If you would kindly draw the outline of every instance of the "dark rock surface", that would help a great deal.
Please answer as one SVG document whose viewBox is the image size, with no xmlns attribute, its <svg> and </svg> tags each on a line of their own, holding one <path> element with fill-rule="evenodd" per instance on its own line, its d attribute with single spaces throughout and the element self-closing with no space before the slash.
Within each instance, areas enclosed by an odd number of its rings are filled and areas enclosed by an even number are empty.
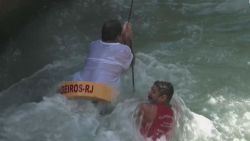
<svg viewBox="0 0 250 141">
<path fill-rule="evenodd" d="M 48 6 L 51 1 L 47 0 L 0 0 L 0 54 L 4 51 L 5 47 L 4 48 L 4 44 L 10 40 L 8 39 L 14 38 L 22 28 L 24 26 L 38 14 L 39 12 L 46 11 L 46 10 Z"/>
</svg>

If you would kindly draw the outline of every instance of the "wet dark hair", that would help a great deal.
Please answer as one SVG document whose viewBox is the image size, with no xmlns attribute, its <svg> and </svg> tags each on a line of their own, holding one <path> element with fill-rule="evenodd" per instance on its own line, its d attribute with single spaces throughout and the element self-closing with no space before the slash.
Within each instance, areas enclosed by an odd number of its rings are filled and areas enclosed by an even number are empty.
<svg viewBox="0 0 250 141">
<path fill-rule="evenodd" d="M 105 22 L 102 27 L 102 41 L 106 42 L 109 41 L 115 41 L 118 35 L 121 35 L 122 31 L 122 26 L 120 21 L 118 20 L 109 20 Z"/>
<path fill-rule="evenodd" d="M 159 89 L 160 93 L 160 95 L 165 95 L 167 96 L 169 101 L 170 101 L 173 95 L 174 91 L 173 85 L 171 83 L 167 81 L 161 81 L 157 80 L 159 81 L 155 81 L 153 85 L 157 87 Z"/>
</svg>

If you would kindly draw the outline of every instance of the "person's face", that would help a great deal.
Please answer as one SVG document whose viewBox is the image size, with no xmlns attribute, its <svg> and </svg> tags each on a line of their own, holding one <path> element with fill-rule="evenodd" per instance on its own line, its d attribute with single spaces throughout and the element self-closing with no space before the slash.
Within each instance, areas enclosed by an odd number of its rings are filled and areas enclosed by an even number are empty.
<svg viewBox="0 0 250 141">
<path fill-rule="evenodd" d="M 151 88 L 151 89 L 148 94 L 148 100 L 153 103 L 158 103 L 160 96 L 159 88 L 153 85 Z"/>
</svg>

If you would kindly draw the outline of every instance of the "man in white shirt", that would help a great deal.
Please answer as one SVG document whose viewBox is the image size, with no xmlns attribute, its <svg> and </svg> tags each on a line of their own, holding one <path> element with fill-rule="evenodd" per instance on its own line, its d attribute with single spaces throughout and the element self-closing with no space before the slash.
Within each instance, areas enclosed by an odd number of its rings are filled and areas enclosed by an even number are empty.
<svg viewBox="0 0 250 141">
<path fill-rule="evenodd" d="M 130 47 L 132 39 L 132 31 L 131 24 L 125 23 L 122 28 L 120 21 L 116 20 L 109 20 L 103 24 L 102 31 L 102 39 L 92 42 L 90 46 L 89 52 L 85 61 L 84 69 L 74 75 L 73 78 L 74 81 L 86 81 L 100 83 L 108 85 L 118 90 L 120 85 L 120 78 L 123 72 L 129 69 L 130 66 L 133 59 L 133 54 Z"/>
</svg>

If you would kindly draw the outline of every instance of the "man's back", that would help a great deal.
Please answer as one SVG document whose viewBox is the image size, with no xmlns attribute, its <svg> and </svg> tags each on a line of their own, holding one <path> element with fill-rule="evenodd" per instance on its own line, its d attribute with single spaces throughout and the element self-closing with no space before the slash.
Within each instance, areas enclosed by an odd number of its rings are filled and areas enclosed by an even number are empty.
<svg viewBox="0 0 250 141">
<path fill-rule="evenodd" d="M 89 53 L 86 59 L 83 71 L 79 72 L 80 73 L 75 74 L 73 79 L 77 81 L 85 81 L 96 82 L 106 84 L 116 88 L 119 88 L 120 76 L 124 71 L 128 69 L 130 65 L 133 58 L 133 56 L 129 47 L 125 45 L 118 43 L 107 43 L 100 40 L 97 41 L 93 42 L 92 42 L 90 46 Z"/>
</svg>

